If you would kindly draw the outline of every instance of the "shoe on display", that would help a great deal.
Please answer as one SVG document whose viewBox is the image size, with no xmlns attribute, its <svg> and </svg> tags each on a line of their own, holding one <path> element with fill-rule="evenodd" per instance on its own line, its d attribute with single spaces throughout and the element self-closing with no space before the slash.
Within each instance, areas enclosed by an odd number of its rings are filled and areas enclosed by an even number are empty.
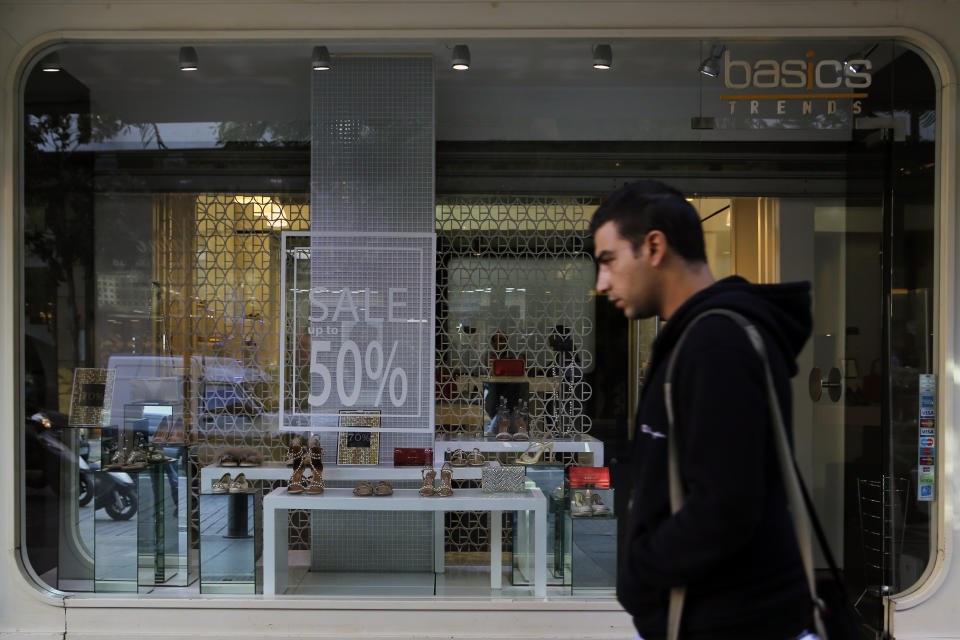
<svg viewBox="0 0 960 640">
<path fill-rule="evenodd" d="M 450 463 L 445 463 L 442 468 L 440 473 L 441 485 L 435 492 L 436 496 L 447 497 L 453 495 L 452 482 L 452 468 Z"/>
<path fill-rule="evenodd" d="M 515 433 L 513 434 L 512 439 L 516 441 L 525 441 L 530 439 L 528 434 L 529 412 L 527 408 L 525 400 L 520 399 L 518 405 L 514 412 L 513 423 Z"/>
<path fill-rule="evenodd" d="M 526 450 L 518 456 L 516 463 L 524 465 L 536 465 L 542 458 L 546 461 L 547 456 L 552 453 L 554 446 L 554 441 L 548 441 L 543 438 L 537 441 L 531 441 Z"/>
<path fill-rule="evenodd" d="M 450 465 L 459 467 L 467 466 L 468 462 L 466 452 L 462 449 L 458 448 L 451 453 L 450 458 Z"/>
<path fill-rule="evenodd" d="M 382 480 L 376 483 L 376 485 L 373 490 L 373 494 L 376 496 L 387 496 L 393 494 L 393 487 L 391 482 Z"/>
<path fill-rule="evenodd" d="M 424 497 L 434 496 L 436 492 L 434 485 L 435 479 L 437 474 L 436 470 L 430 467 L 424 467 L 421 472 L 422 473 L 423 485 L 419 490 L 419 494 Z"/>
<path fill-rule="evenodd" d="M 127 459 L 121 468 L 124 471 L 136 471 L 143 470 L 147 468 L 149 458 L 146 449 L 142 448 L 138 448 L 131 452 Z"/>
<path fill-rule="evenodd" d="M 589 499 L 589 503 L 592 509 L 593 516 L 606 516 L 611 514 L 611 508 L 603 502 L 599 494 L 593 493 Z"/>
<path fill-rule="evenodd" d="M 471 466 L 482 466 L 485 464 L 486 460 L 478 448 L 474 448 L 472 452 L 467 456 L 468 464 Z"/>
<path fill-rule="evenodd" d="M 300 462 L 294 471 L 288 483 L 287 488 L 288 493 L 293 494 L 299 494 L 304 492 L 309 484 L 309 480 L 305 480 L 304 477 L 305 470 L 309 468 L 309 464 L 301 454 L 299 458 Z"/>
<path fill-rule="evenodd" d="M 361 481 L 353 490 L 353 494 L 360 497 L 365 497 L 373 495 L 374 489 L 372 483 L 368 481 Z"/>
<path fill-rule="evenodd" d="M 229 493 L 243 493 L 248 492 L 251 488 L 244 473 L 240 473 L 237 477 L 230 482 L 229 489 Z"/>
<path fill-rule="evenodd" d="M 582 492 L 575 492 L 571 501 L 571 515 L 575 517 L 591 516 L 593 513 L 592 506 L 588 504 Z"/>
<path fill-rule="evenodd" d="M 235 452 L 237 453 L 238 459 L 238 465 L 241 467 L 251 467 L 260 466 L 262 463 L 262 457 L 259 452 L 249 447 L 245 447 Z"/>
<path fill-rule="evenodd" d="M 224 494 L 230 492 L 231 482 L 231 476 L 229 473 L 225 473 L 220 479 L 212 482 L 211 493 L 218 494 Z"/>
<path fill-rule="evenodd" d="M 226 448 L 228 449 L 223 449 L 218 457 L 218 464 L 222 467 L 234 467 L 239 466 L 239 461 L 240 459 L 237 450 L 233 448 Z"/>
</svg>

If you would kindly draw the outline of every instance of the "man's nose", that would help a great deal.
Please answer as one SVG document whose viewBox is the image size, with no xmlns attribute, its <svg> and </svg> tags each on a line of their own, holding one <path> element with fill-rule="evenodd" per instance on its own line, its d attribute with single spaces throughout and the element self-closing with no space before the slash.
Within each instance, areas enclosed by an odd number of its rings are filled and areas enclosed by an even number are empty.
<svg viewBox="0 0 960 640">
<path fill-rule="evenodd" d="M 597 278 L 595 287 L 598 292 L 602 293 L 606 293 L 609 288 L 609 279 L 604 269 L 600 269 L 597 274 Z"/>
</svg>

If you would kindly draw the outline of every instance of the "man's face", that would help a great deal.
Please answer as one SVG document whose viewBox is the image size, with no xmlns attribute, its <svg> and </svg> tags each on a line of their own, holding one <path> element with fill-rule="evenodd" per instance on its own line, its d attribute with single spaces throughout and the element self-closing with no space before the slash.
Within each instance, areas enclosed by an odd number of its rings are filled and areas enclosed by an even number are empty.
<svg viewBox="0 0 960 640">
<path fill-rule="evenodd" d="M 608 221 L 599 227 L 594 235 L 595 247 L 594 253 L 598 266 L 596 287 L 597 291 L 607 295 L 609 300 L 622 310 L 626 318 L 639 319 L 651 317 L 658 313 L 659 305 L 659 285 L 656 275 L 655 265 L 651 264 L 651 252 L 647 238 L 636 253 L 630 242 L 620 234 L 616 222 Z"/>
</svg>

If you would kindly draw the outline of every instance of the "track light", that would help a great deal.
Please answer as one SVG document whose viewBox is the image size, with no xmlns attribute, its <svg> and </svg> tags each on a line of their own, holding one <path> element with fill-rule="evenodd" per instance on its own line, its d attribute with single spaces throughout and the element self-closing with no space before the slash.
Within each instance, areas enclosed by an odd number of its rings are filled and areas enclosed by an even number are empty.
<svg viewBox="0 0 960 640">
<path fill-rule="evenodd" d="M 451 66 L 452 70 L 460 70 L 460 71 L 469 69 L 471 61 L 470 52 L 468 46 L 464 44 L 459 44 L 454 47 L 452 55 Z"/>
<path fill-rule="evenodd" d="M 330 70 L 331 66 L 329 50 L 324 46 L 314 46 L 312 53 L 312 69 L 315 71 L 325 71 Z"/>
<path fill-rule="evenodd" d="M 179 68 L 183 71 L 194 71 L 198 70 L 198 57 L 195 48 L 191 47 L 181 47 L 179 54 Z"/>
<path fill-rule="evenodd" d="M 42 72 L 58 72 L 62 70 L 59 54 L 60 53 L 54 52 L 48 55 L 41 61 L 40 66 Z"/>
<path fill-rule="evenodd" d="M 721 57 L 725 51 L 725 45 L 721 44 L 714 45 L 710 56 L 702 61 L 698 69 L 701 74 L 713 78 L 719 77 L 720 72 L 720 61 Z"/>
<path fill-rule="evenodd" d="M 599 44 L 594 46 L 593 51 L 593 65 L 594 69 L 607 70 L 612 67 L 612 47 L 608 44 Z"/>
</svg>

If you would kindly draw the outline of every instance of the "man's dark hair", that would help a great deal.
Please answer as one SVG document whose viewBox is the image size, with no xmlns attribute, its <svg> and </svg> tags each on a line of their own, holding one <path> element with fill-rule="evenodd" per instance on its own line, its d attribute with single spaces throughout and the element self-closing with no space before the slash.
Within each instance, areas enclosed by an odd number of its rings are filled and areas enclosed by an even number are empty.
<svg viewBox="0 0 960 640">
<path fill-rule="evenodd" d="M 620 234 L 630 242 L 634 251 L 638 251 L 648 233 L 655 230 L 663 232 L 671 249 L 688 262 L 706 262 L 704 238 L 698 211 L 687 201 L 682 192 L 661 182 L 650 180 L 641 180 L 622 187 L 609 196 L 594 213 L 590 227 L 591 235 L 606 222 L 614 222 Z"/>
</svg>

